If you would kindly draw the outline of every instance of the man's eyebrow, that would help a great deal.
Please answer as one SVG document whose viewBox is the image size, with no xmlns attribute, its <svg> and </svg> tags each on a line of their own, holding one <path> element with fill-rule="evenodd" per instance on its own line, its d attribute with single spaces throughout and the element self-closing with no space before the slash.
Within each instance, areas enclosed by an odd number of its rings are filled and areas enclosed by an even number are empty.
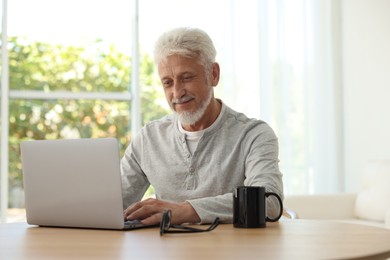
<svg viewBox="0 0 390 260">
<path fill-rule="evenodd" d="M 188 76 L 188 75 L 192 76 L 196 75 L 196 72 L 195 71 L 187 70 L 185 71 L 184 71 L 178 74 L 178 77 Z"/>
<path fill-rule="evenodd" d="M 170 79 L 173 77 L 168 73 L 166 74 L 161 75 L 160 80 L 166 79 Z"/>
<path fill-rule="evenodd" d="M 196 73 L 191 71 L 187 71 L 180 74 L 181 75 L 193 75 Z"/>
<path fill-rule="evenodd" d="M 182 77 L 184 75 L 195 75 L 196 73 L 192 71 L 182 71 L 184 72 L 179 72 L 181 73 L 177 74 L 177 77 Z M 160 80 L 168 79 L 172 79 L 173 77 L 169 75 L 165 75 L 159 79 L 162 79 Z"/>
</svg>

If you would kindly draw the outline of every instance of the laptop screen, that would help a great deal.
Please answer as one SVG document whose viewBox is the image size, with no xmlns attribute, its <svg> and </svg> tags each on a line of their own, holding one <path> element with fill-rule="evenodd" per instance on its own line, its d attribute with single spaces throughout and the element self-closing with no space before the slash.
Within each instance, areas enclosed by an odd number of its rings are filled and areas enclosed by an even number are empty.
<svg viewBox="0 0 390 260">
<path fill-rule="evenodd" d="M 122 229 L 124 224 L 118 144 L 117 140 L 113 138 L 102 138 L 100 139 L 82 139 L 26 141 L 21 143 L 21 149 L 27 220 L 29 224 L 49 226 Z"/>
</svg>

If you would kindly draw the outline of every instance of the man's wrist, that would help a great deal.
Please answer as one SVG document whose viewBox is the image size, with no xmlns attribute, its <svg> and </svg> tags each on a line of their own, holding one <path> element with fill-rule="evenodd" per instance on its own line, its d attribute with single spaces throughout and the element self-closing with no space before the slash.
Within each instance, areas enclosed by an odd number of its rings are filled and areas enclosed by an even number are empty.
<svg viewBox="0 0 390 260">
<path fill-rule="evenodd" d="M 201 220 L 195 209 L 193 207 L 188 201 L 186 201 L 182 203 L 181 206 L 183 209 L 183 214 L 182 216 L 184 221 L 181 222 L 185 223 L 183 222 L 194 223 L 199 223 Z"/>
</svg>

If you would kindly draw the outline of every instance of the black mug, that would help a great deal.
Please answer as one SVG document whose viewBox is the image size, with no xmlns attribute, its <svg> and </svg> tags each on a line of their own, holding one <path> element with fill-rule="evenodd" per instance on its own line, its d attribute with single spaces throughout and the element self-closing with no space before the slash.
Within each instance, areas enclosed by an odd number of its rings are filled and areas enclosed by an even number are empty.
<svg viewBox="0 0 390 260">
<path fill-rule="evenodd" d="M 270 192 L 265 192 L 265 187 L 253 186 L 239 186 L 241 187 L 236 187 L 233 193 L 233 223 L 234 227 L 245 228 L 259 228 L 266 227 L 266 221 L 275 222 L 279 220 L 282 215 L 283 211 L 283 204 L 281 199 L 276 193 Z M 276 218 L 269 218 L 266 214 L 266 197 L 273 196 L 277 198 L 280 208 L 280 212 Z"/>
</svg>

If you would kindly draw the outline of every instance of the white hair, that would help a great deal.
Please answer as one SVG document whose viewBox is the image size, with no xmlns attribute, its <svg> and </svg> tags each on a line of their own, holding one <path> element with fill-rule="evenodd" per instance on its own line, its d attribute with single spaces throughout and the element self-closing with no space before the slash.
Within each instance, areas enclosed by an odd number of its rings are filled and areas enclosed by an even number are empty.
<svg viewBox="0 0 390 260">
<path fill-rule="evenodd" d="M 212 65 L 215 61 L 216 55 L 216 50 L 211 39 L 206 32 L 199 29 L 193 28 L 189 28 L 185 27 L 183 28 L 177 28 L 167 32 L 161 35 L 157 41 L 155 45 L 154 56 L 155 62 L 157 65 L 168 57 L 176 54 L 184 57 L 193 58 L 197 58 L 199 63 L 204 67 L 206 71 L 210 70 Z"/>
</svg>

